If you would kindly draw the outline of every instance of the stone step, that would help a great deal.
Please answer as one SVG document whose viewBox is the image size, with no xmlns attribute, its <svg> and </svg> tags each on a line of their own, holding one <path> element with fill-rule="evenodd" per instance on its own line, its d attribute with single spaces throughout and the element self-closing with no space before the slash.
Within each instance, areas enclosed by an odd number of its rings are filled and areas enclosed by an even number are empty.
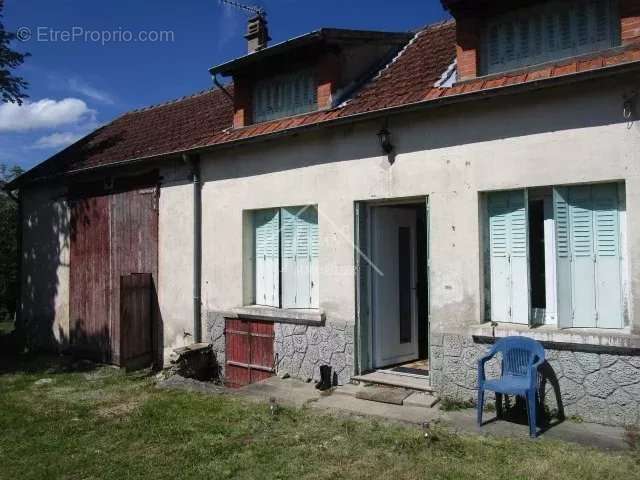
<svg viewBox="0 0 640 480">
<path fill-rule="evenodd" d="M 370 384 L 374 384 L 391 386 L 426 392 L 434 392 L 435 390 L 431 385 L 428 377 L 421 378 L 398 375 L 388 372 L 374 372 L 353 377 L 354 380 Z"/>
<path fill-rule="evenodd" d="M 406 389 L 400 388 L 381 386 L 373 386 L 368 388 L 364 388 L 356 394 L 356 398 L 375 402 L 399 405 L 403 405 L 403 402 L 411 395 L 411 391 Z"/>
<path fill-rule="evenodd" d="M 406 406 L 426 408 L 432 408 L 439 402 L 439 398 L 435 396 L 430 392 L 411 390 L 405 390 L 410 394 L 403 400 L 402 405 Z M 347 384 L 337 388 L 332 391 L 331 395 L 338 396 L 345 396 L 355 398 L 362 398 L 361 393 L 373 389 L 375 384 L 362 384 L 358 385 L 352 384 Z"/>
</svg>

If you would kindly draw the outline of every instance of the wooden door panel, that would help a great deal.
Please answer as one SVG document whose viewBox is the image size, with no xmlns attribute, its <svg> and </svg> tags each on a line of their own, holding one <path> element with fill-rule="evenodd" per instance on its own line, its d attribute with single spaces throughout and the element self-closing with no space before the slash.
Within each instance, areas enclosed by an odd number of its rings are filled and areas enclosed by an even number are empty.
<svg viewBox="0 0 640 480">
<path fill-rule="evenodd" d="M 226 355 L 225 383 L 230 387 L 235 388 L 264 380 L 274 375 L 274 327 L 272 322 L 250 321 L 235 319 L 226 319 L 225 331 Z"/>
</svg>

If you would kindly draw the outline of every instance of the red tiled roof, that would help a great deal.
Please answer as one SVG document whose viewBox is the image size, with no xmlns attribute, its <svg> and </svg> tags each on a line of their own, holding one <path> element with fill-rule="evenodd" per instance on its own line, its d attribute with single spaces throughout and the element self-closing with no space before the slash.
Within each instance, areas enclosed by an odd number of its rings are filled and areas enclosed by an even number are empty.
<svg viewBox="0 0 640 480">
<path fill-rule="evenodd" d="M 314 112 L 292 118 L 281 119 L 233 130 L 233 109 L 231 100 L 218 88 L 166 104 L 125 114 L 66 149 L 26 174 L 26 179 L 62 172 L 169 154 L 218 145 L 284 131 L 307 125 L 323 123 L 373 111 L 427 102 L 443 98 L 523 84 L 640 61 L 640 43 L 522 71 L 471 80 L 449 87 L 435 87 L 436 83 L 455 59 L 455 22 L 450 21 L 426 27 L 419 32 L 391 63 L 381 71 L 346 103 L 331 110 Z M 227 87 L 228 93 L 233 93 L 233 87 Z"/>
<path fill-rule="evenodd" d="M 218 132 L 232 124 L 233 108 L 231 100 L 219 89 L 206 91 L 168 103 L 126 113 L 55 155 L 29 172 L 29 176 L 43 176 L 62 171 L 70 171 L 185 150 L 211 136 L 212 132 Z M 234 87 L 230 86 L 226 89 L 232 96 Z"/>
</svg>

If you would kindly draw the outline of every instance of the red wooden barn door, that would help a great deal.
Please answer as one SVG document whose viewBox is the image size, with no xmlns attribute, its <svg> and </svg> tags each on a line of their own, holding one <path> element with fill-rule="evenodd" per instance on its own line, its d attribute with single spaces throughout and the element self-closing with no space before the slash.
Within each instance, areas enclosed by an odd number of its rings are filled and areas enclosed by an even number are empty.
<svg viewBox="0 0 640 480">
<path fill-rule="evenodd" d="M 133 353 L 121 352 L 122 339 L 121 324 L 125 321 L 136 321 L 147 322 L 142 317 L 138 316 L 127 318 L 121 318 L 121 294 L 120 290 L 121 282 L 121 277 L 133 274 L 151 274 L 151 286 L 156 285 L 157 277 L 158 237 L 158 218 L 156 194 L 156 188 L 150 188 L 123 192 L 111 195 L 110 207 L 111 211 L 111 279 L 112 293 L 110 297 L 111 323 L 111 328 L 114 362 L 119 365 L 125 364 Z M 140 326 L 132 326 L 127 331 L 132 332 L 140 331 Z M 149 314 L 154 316 L 158 313 L 150 309 Z"/>
<path fill-rule="evenodd" d="M 261 381 L 272 376 L 275 372 L 274 363 L 274 328 L 272 322 L 251 321 L 236 319 L 226 319 L 225 331 L 226 353 L 225 383 L 230 387 L 235 388 Z"/>
<path fill-rule="evenodd" d="M 151 274 L 134 274 L 120 276 L 120 340 L 119 344 L 120 364 L 126 366 L 146 366 L 152 361 L 152 296 L 153 280 Z"/>
<path fill-rule="evenodd" d="M 151 274 L 152 296 L 155 291 L 153 286 L 157 285 L 158 231 L 157 197 L 155 187 L 123 191 L 99 196 L 85 196 L 71 201 L 70 290 L 70 300 L 71 344 L 75 351 L 88 354 L 101 361 L 123 366 L 127 359 L 122 356 L 121 348 L 122 342 L 120 296 L 121 277 L 133 274 Z M 154 324 L 158 314 L 156 304 L 152 301 L 150 313 L 154 319 L 150 324 Z M 135 326 L 127 331 L 139 331 Z"/>
<path fill-rule="evenodd" d="M 111 362 L 112 342 L 110 328 L 110 219 L 109 196 L 82 198 L 71 203 L 70 290 L 70 341 L 74 348 L 84 353 L 89 353 L 99 361 Z"/>
</svg>

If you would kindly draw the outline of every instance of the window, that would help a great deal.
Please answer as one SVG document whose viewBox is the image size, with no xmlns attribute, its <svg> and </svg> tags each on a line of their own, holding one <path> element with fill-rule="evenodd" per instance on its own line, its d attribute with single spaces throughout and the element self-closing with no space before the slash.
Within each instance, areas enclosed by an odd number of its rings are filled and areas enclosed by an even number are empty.
<svg viewBox="0 0 640 480">
<path fill-rule="evenodd" d="M 311 71 L 304 71 L 265 79 L 257 82 L 254 89 L 253 102 L 254 122 L 257 123 L 275 119 L 305 113 L 317 109 L 317 94 L 315 81 Z"/>
<path fill-rule="evenodd" d="M 624 201 L 624 185 L 613 183 L 494 192 L 487 195 L 487 209 L 488 271 L 486 276 L 490 292 L 488 310 L 493 321 L 526 324 L 556 324 L 561 327 L 606 328 L 622 328 L 625 323 L 625 290 L 623 253 Z"/>
<path fill-rule="evenodd" d="M 318 308 L 318 263 L 319 251 L 318 212 L 316 206 L 303 206 L 274 209 L 252 211 L 252 228 L 253 232 L 252 251 L 254 294 L 254 304 L 282 308 L 296 308 L 301 309 Z"/>
<path fill-rule="evenodd" d="M 490 74 L 588 53 L 620 45 L 620 21 L 617 4 L 617 0 L 577 0 L 561 1 L 555 0 L 544 4 L 517 10 L 488 20 L 483 31 L 481 56 L 483 74 Z"/>
</svg>

